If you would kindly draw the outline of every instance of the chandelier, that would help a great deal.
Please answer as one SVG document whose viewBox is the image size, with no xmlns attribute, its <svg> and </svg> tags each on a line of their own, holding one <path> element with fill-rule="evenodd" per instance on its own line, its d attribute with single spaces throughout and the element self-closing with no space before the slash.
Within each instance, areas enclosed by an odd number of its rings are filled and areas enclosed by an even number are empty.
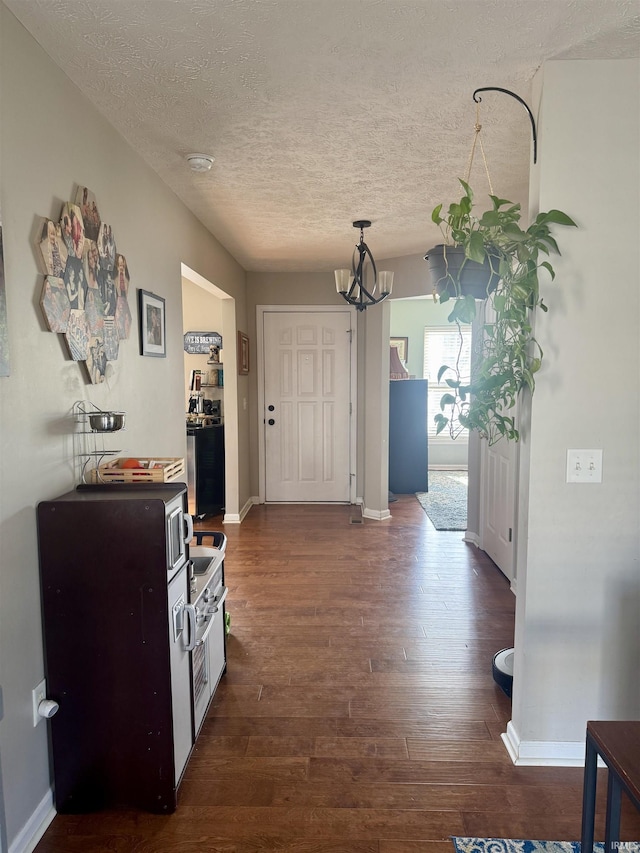
<svg viewBox="0 0 640 853">
<path fill-rule="evenodd" d="M 360 239 L 353 252 L 351 269 L 335 269 L 336 290 L 350 304 L 355 306 L 358 311 L 365 310 L 368 306 L 377 304 L 389 296 L 392 290 L 394 272 L 390 271 L 383 271 L 377 272 L 376 265 L 370 249 L 364 241 L 364 229 L 370 226 L 371 222 L 367 220 L 358 220 L 353 223 L 353 227 L 360 229 Z M 376 298 L 376 290 L 379 294 Z"/>
</svg>

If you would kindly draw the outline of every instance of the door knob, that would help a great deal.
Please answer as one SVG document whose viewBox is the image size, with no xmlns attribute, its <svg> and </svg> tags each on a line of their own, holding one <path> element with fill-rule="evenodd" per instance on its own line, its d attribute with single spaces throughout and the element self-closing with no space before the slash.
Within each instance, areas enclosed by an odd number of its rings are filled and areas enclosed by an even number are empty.
<svg viewBox="0 0 640 853">
<path fill-rule="evenodd" d="M 276 408 L 272 405 L 269 405 L 268 407 L 268 411 L 273 412 L 275 409 Z"/>
<path fill-rule="evenodd" d="M 270 425 L 274 425 L 275 424 L 275 420 L 272 418 L 271 417 L 268 421 L 269 426 Z"/>
</svg>

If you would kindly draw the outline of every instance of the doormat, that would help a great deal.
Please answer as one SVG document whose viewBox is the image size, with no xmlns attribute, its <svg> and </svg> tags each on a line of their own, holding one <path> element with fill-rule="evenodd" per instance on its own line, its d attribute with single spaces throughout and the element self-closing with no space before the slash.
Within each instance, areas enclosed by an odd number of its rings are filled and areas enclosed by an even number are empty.
<svg viewBox="0 0 640 853">
<path fill-rule="evenodd" d="M 467 492 L 468 476 L 466 471 L 429 471 L 428 482 L 429 491 L 416 493 L 417 498 L 436 529 L 442 531 L 465 531 L 467 526 Z"/>
<path fill-rule="evenodd" d="M 546 841 L 471 838 L 453 837 L 452 839 L 456 853 L 580 853 L 581 847 L 580 842 Z M 640 853 L 640 842 L 619 842 L 618 850 L 628 853 Z M 604 842 L 595 842 L 594 847 L 595 853 L 604 853 Z"/>
</svg>

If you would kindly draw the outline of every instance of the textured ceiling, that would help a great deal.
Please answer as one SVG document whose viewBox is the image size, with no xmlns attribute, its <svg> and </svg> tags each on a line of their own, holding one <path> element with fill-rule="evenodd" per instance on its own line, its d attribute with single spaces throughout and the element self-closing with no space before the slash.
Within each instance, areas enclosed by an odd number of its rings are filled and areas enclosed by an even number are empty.
<svg viewBox="0 0 640 853">
<path fill-rule="evenodd" d="M 547 59 L 638 57 L 640 37 L 640 0 L 185 0 L 3 0 L 8 7 L 62 69 L 245 268 L 252 271 L 329 270 L 348 263 L 357 234 L 350 222 L 361 217 L 374 221 L 366 238 L 377 260 L 426 251 L 438 238 L 429 216 L 434 205 L 457 194 L 457 176 L 465 176 L 476 117 L 472 94 L 477 87 L 498 86 L 514 91 L 529 102 L 533 73 Z M 529 120 L 522 106 L 504 94 L 485 93 L 479 114 L 495 193 L 526 204 L 531 138 Z M 205 152 L 217 158 L 210 173 L 191 173 L 184 160 L 190 152 Z M 470 179 L 480 196 L 489 191 L 479 158 Z"/>
</svg>

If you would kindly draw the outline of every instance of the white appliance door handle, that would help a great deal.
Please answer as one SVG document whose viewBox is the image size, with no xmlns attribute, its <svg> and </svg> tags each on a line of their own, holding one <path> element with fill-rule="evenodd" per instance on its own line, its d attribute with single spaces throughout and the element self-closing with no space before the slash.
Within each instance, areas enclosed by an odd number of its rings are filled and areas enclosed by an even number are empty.
<svg viewBox="0 0 640 853">
<path fill-rule="evenodd" d="M 196 645 L 196 632 L 197 624 L 195 607 L 191 604 L 185 604 L 184 611 L 187 617 L 188 627 L 188 635 L 189 639 L 186 645 L 185 650 L 188 652 L 193 651 Z"/>
<path fill-rule="evenodd" d="M 184 543 L 188 545 L 192 539 L 194 534 L 193 519 L 191 515 L 187 513 L 183 515 L 186 525 L 186 534 L 184 539 Z"/>
</svg>

